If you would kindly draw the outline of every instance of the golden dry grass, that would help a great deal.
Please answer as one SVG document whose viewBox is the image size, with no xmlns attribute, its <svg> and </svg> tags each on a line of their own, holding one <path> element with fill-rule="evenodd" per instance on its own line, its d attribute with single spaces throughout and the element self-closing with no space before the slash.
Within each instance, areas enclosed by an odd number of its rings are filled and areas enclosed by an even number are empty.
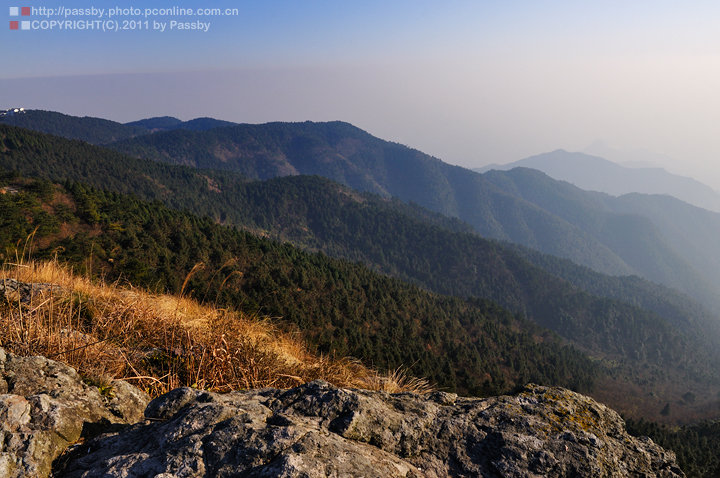
<svg viewBox="0 0 720 478">
<path fill-rule="evenodd" d="M 380 390 L 391 392 L 411 391 L 422 393 L 431 390 L 426 381 L 410 377 L 401 369 L 385 374 L 369 369 L 353 359 L 338 359 L 311 354 L 301 340 L 277 330 L 268 319 L 249 317 L 243 313 L 206 306 L 188 298 L 150 293 L 140 290 L 94 281 L 76 274 L 56 261 L 42 262 L 27 261 L 17 264 L 6 264 L 0 272 L 0 279 L 15 279 L 20 282 L 52 284 L 60 287 L 34 294 L 28 304 L 8 293 L 0 302 L 0 346 L 13 353 L 21 355 L 43 355 L 69 364 L 87 378 L 99 382 L 121 379 L 127 380 L 155 396 L 179 386 L 189 386 L 221 392 L 240 389 L 268 387 L 288 388 L 316 379 L 324 379 L 338 386 Z"/>
</svg>

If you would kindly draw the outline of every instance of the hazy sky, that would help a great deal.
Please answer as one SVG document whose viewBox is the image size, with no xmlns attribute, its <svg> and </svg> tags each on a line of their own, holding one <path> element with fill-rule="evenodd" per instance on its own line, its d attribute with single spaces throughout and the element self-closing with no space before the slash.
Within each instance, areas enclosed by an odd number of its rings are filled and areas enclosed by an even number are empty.
<svg viewBox="0 0 720 478">
<path fill-rule="evenodd" d="M 155 1 L 133 2 L 133 8 L 239 8 L 238 16 L 210 17 L 117 16 L 111 19 L 128 27 L 147 20 L 150 31 L 10 30 L 10 20 L 43 20 L 41 16 L 15 17 L 3 6 L 4 27 L 0 29 L 0 107 L 23 106 L 126 121 L 168 114 L 185 120 L 204 115 L 239 122 L 345 120 L 380 137 L 410 145 L 452 163 L 473 167 L 495 162 L 502 163 L 558 148 L 579 151 L 599 140 L 616 149 L 657 151 L 665 168 L 697 177 L 720 188 L 720 2 L 714 1 L 393 1 Z M 132 6 L 120 1 L 32 1 L 33 7 L 103 8 Z M 211 22 L 209 31 L 168 31 L 171 20 Z M 167 23 L 166 31 L 151 30 L 155 21 Z"/>
</svg>

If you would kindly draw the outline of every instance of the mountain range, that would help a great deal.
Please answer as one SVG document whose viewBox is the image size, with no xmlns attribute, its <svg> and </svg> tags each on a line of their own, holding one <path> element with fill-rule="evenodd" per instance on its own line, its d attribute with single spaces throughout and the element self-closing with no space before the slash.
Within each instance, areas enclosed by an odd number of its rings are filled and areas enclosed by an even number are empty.
<svg viewBox="0 0 720 478">
<path fill-rule="evenodd" d="M 695 206 L 720 213 L 720 194 L 710 187 L 692 178 L 676 175 L 658 167 L 628 167 L 597 156 L 578 152 L 569 152 L 562 149 L 503 164 L 494 164 L 473 170 L 482 173 L 492 170 L 501 170 L 505 171 L 520 167 L 535 169 L 543 172 L 555 179 L 569 182 L 584 190 L 603 192 L 615 196 L 633 193 L 669 195 Z"/>
<path fill-rule="evenodd" d="M 27 127 L 65 136 L 73 130 L 72 138 L 91 138 L 99 123 L 126 138 L 106 145 L 129 155 L 204 169 L 231 171 L 250 179 L 266 179 L 279 176 L 317 174 L 359 190 L 400 199 L 466 222 L 484 237 L 508 241 L 573 261 L 610 275 L 637 275 L 681 290 L 713 309 L 718 307 L 720 247 L 715 239 L 720 228 L 720 215 L 659 195 L 628 194 L 618 198 L 603 194 L 585 191 L 532 170 L 491 171 L 481 175 L 446 163 L 405 146 L 380 140 L 346 123 L 273 123 L 261 125 L 234 125 L 206 118 L 187 122 L 165 117 L 143 120 L 126 125 L 90 118 L 76 118 L 56 113 L 30 111 L 22 120 Z M 145 134 L 137 134 L 140 127 L 145 127 Z M 92 143 L 104 143 L 97 138 Z"/>
<path fill-rule="evenodd" d="M 57 258 L 88 274 L 153 290 L 183 294 L 252 315 L 272 315 L 276 326 L 302 337 L 321 354 L 353 356 L 367 364 L 385 369 L 403 366 L 447 389 L 478 395 L 510 391 L 529 381 L 570 387 L 590 394 L 631 416 L 676 424 L 720 416 L 720 320 L 712 311 L 717 309 L 719 215 L 668 195 L 631 193 L 618 196 L 585 190 L 528 167 L 478 173 L 447 164 L 420 151 L 376 138 L 346 122 L 236 124 L 205 117 L 185 122 L 168 116 L 122 124 L 96 118 L 79 118 L 52 112 L 31 111 L 0 126 L 0 257 L 13 262 L 29 248 L 39 258 Z M 717 428 L 710 426 L 668 431 L 639 421 L 632 426 L 672 443 L 680 437 L 699 443 L 696 431 Z M 684 460 L 701 459 L 689 451 Z"/>
<path fill-rule="evenodd" d="M 306 249 L 365 263 L 376 270 L 413 283 L 437 293 L 455 295 L 469 300 L 488 299 L 549 329 L 602 364 L 600 395 L 626 411 L 634 407 L 628 385 L 641 380 L 649 390 L 666 390 L 663 395 L 657 394 L 642 407 L 644 415 L 656 417 L 668 396 L 684 404 L 676 410 L 675 419 L 715 410 L 707 401 L 691 404 L 682 402 L 681 396 L 691 390 L 698 395 L 716 382 L 717 319 L 684 295 L 637 278 L 606 276 L 565 261 L 521 247 L 482 239 L 469 224 L 382 195 L 358 192 L 319 177 L 298 176 L 256 181 L 234 172 L 168 165 L 131 157 L 91 145 L 9 128 L 2 130 L 3 166 L 24 176 L 42 177 L 58 182 L 79 181 L 90 186 L 157 201 L 212 218 L 216 222 L 243 227 L 253 233 L 288 241 Z M 181 268 L 171 267 L 176 247 L 137 229 L 131 218 L 121 221 L 101 218 L 120 214 L 117 207 L 103 206 L 106 200 L 92 192 L 79 193 L 78 208 L 91 230 L 98 223 L 113 238 L 121 228 L 135 238 L 115 239 L 98 250 L 98 242 L 75 236 L 56 245 L 79 258 L 91 253 L 100 258 L 99 250 L 129 249 L 123 262 L 116 256 L 104 256 L 118 272 L 141 285 L 152 285 L 162 270 L 164 287 L 178 288 L 183 274 L 189 273 L 193 263 L 186 258 Z M 294 295 L 270 305 L 266 290 L 305 290 L 307 279 L 287 277 L 287 262 L 272 273 L 286 278 L 256 283 L 233 298 L 312 329 L 307 332 L 322 350 L 349 353 L 386 366 L 416 360 L 414 371 L 437 379 L 443 376 L 429 357 L 418 361 L 419 351 L 388 359 L 387 352 L 377 353 L 380 342 L 372 346 L 344 332 L 335 337 L 312 332 L 325 323 L 332 301 L 289 307 L 303 296 Z M 504 382 L 482 385 L 451 362 L 447 366 L 454 371 L 454 385 L 465 390 L 494 390 Z M 198 260 L 208 263 L 210 255 L 189 236 L 183 239 L 174 234 L 173 243 L 200 249 Z M 165 260 L 132 249 L 156 243 Z M 465 321 L 465 329 L 445 325 L 472 339 L 479 329 Z M 498 374 L 507 364 L 484 362 Z M 515 380 L 542 372 L 538 369 L 514 375 Z M 147 226 L 155 230 L 177 230 L 178 226 Z M 494 194 L 513 190 L 500 182 Z M 243 268 L 237 272 L 251 278 L 256 272 Z M 474 174 L 490 185 L 498 179 Z M 184 133 L 204 134 L 177 130 L 150 136 Z M 342 331 L 355 326 L 343 319 Z M 527 362 L 513 359 L 513 369 Z M 547 358 L 534 357 L 537 364 L 547 363 Z M 432 162 L 440 171 L 444 167 L 438 159 Z M 520 169 L 532 178 L 540 173 Z M 145 258 L 140 262 L 129 258 L 134 254 Z M 448 311 L 450 302 L 435 306 Z M 223 262 L 216 259 L 210 262 L 221 268 Z M 325 125 L 320 130 L 334 129 L 335 124 Z M 312 267 L 300 276 L 312 276 Z M 531 204 L 517 195 L 516 202 Z M 312 128 L 314 123 L 303 123 L 302 128 Z M 372 315 L 386 317 L 379 309 Z M 227 128 L 205 132 L 212 135 Z M 356 283 L 347 276 L 342 282 Z M 349 272 L 336 272 L 341 278 Z M 540 338 L 543 332 L 530 332 Z"/>
<path fill-rule="evenodd" d="M 589 387 L 598 371 L 593 361 L 552 334 L 486 300 L 441 296 L 374 272 L 366 266 L 306 252 L 291 245 L 264 238 L 261 231 L 246 232 L 185 212 L 116 191 L 117 184 L 136 188 L 139 195 L 161 197 L 184 196 L 173 204 L 187 204 L 186 200 L 211 208 L 220 201 L 206 200 L 199 189 L 207 190 L 213 200 L 223 196 L 201 176 L 195 181 L 196 170 L 157 164 L 129 158 L 86 144 L 0 127 L 3 165 L 11 170 L 2 177 L 6 194 L 0 195 L 2 259 L 13 260 L 17 239 L 32 236 L 37 258 L 60 257 L 82 271 L 94 271 L 102 277 L 164 292 L 183 293 L 249 314 L 277 317 L 276 323 L 302 336 L 322 353 L 340 356 L 351 355 L 382 369 L 404 366 L 446 388 L 474 394 L 497 393 L 529 380 L 563 382 L 574 387 Z M 152 180 L 144 183 L 135 180 L 152 175 Z M 242 193 L 241 182 L 233 192 Z M 62 182 L 55 184 L 38 176 Z"/>
<path fill-rule="evenodd" d="M 484 237 L 509 241 L 582 264 L 604 273 L 615 275 L 637 275 L 681 290 L 715 309 L 718 305 L 717 270 L 718 246 L 711 231 L 720 224 L 720 216 L 659 196 L 631 196 L 619 198 L 583 190 L 531 170 L 497 171 L 480 174 L 441 161 L 416 150 L 378 139 L 344 122 L 315 123 L 306 122 L 232 126 L 203 131 L 176 130 L 140 136 L 107 145 L 128 155 L 177 164 L 237 172 L 253 179 L 302 174 L 321 175 L 357 190 L 373 192 L 385 197 L 394 197 L 467 222 Z M 682 212 L 672 224 L 657 217 L 668 202 Z"/>
</svg>

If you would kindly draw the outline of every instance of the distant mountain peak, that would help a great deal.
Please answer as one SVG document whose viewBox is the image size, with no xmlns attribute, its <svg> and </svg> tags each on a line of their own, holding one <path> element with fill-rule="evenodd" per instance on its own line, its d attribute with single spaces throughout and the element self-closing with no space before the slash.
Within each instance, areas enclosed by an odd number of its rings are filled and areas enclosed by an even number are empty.
<svg viewBox="0 0 720 478">
<path fill-rule="evenodd" d="M 149 130 L 158 129 L 165 129 L 170 128 L 182 123 L 182 120 L 171 116 L 162 116 L 158 117 L 153 117 L 139 120 L 127 123 L 124 123 L 128 126 L 138 126 Z"/>
<path fill-rule="evenodd" d="M 669 195 L 695 206 L 720 213 L 720 195 L 710 187 L 694 179 L 673 174 L 659 167 L 629 167 L 598 156 L 581 152 L 571 152 L 561 149 L 550 152 L 536 155 L 517 161 L 501 165 L 492 165 L 475 171 L 482 172 L 492 169 L 505 170 L 522 167 L 540 170 L 555 179 L 569 182 L 582 189 L 602 192 L 615 196 L 633 193 Z"/>
</svg>

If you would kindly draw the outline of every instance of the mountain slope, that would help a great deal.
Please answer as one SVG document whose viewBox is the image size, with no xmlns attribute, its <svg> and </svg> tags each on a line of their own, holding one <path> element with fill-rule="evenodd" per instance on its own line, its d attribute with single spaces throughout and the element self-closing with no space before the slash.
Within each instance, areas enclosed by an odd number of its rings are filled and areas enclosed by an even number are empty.
<svg viewBox="0 0 720 478">
<path fill-rule="evenodd" d="M 620 210 L 649 218 L 663 234 L 666 243 L 675 250 L 682 251 L 685 260 L 696 270 L 703 274 L 703 278 L 712 284 L 720 284 L 720 243 L 718 239 L 720 235 L 720 214 L 710 211 L 694 207 L 674 198 L 666 196 L 651 196 L 635 194 L 628 194 L 613 200 L 606 201 L 606 205 L 614 211 Z"/>
<path fill-rule="evenodd" d="M 246 176 L 259 179 L 296 174 L 318 174 L 357 189 L 414 202 L 422 206 L 449 216 L 458 217 L 469 223 L 484 236 L 514 241 L 553 254 L 572 258 L 606 273 L 623 274 L 633 272 L 631 268 L 604 245 L 574 225 L 498 188 L 480 175 L 446 163 L 401 145 L 382 141 L 346 123 L 306 123 L 272 123 L 264 125 L 243 125 L 204 132 L 172 131 L 116 143 L 112 147 L 129 154 L 161 161 L 198 167 L 237 171 Z"/>
<path fill-rule="evenodd" d="M 0 123 L 30 129 L 71 139 L 79 139 L 94 144 L 104 144 L 148 133 L 143 127 L 127 125 L 104 119 L 91 117 L 76 117 L 56 112 L 39 110 L 27 110 L 25 114 L 4 117 L 0 117 Z"/>
<path fill-rule="evenodd" d="M 173 131 L 119 142 L 112 146 L 129 154 L 166 162 L 237 171 L 251 178 L 263 178 L 299 174 L 318 174 L 358 189 L 417 203 L 432 210 L 464 220 L 486 237 L 507 240 L 554 255 L 567 258 L 601 272 L 618 275 L 636 274 L 682 290 L 712 307 L 717 307 L 718 283 L 698 268 L 698 261 L 687 255 L 687 250 L 670 243 L 667 232 L 649 218 L 621 208 L 609 208 L 601 195 L 569 187 L 568 183 L 536 177 L 529 173 L 491 172 L 481 175 L 459 167 L 449 165 L 415 150 L 378 139 L 346 123 L 271 123 L 263 125 L 242 125 L 203 132 Z M 701 250 L 700 255 L 710 256 L 715 250 Z M 702 236 L 706 242 L 713 239 Z"/>
<path fill-rule="evenodd" d="M 713 306 L 716 290 L 705 285 L 715 279 L 697 272 L 698 259 L 689 262 L 681 252 L 668 245 L 663 231 L 658 231 L 645 219 L 619 211 L 595 211 L 585 206 L 581 213 L 570 216 L 559 214 L 536 197 L 529 197 L 522 191 L 489 181 L 488 175 L 477 175 L 400 145 L 384 142 L 346 123 L 307 123 L 297 124 L 275 123 L 264 125 L 241 125 L 204 131 L 177 130 L 146 135 L 118 143 L 114 146 L 138 156 L 198 167 L 237 171 L 251 178 L 265 178 L 296 174 L 319 174 L 358 189 L 396 197 L 469 222 L 479 232 L 488 237 L 507 240 L 575 261 L 605 273 L 620 275 L 637 274 L 683 290 Z M 185 128 L 193 122 L 183 123 L 170 117 L 138 121 L 149 127 Z M 552 198 L 562 183 L 543 185 L 545 194 Z M 199 119 L 199 129 L 224 123 L 209 119 Z M 579 193 L 561 200 L 587 202 Z M 588 223 L 577 219 L 593 219 L 599 223 L 588 229 Z M 64 117 L 67 121 L 87 120 Z M 628 232 L 631 227 L 636 237 Z"/>
<path fill-rule="evenodd" d="M 583 229 L 611 249 L 637 273 L 650 279 L 679 289 L 713 308 L 717 306 L 719 276 L 715 266 L 720 256 L 720 244 L 714 239 L 720 230 L 720 214 L 694 207 L 668 196 L 628 195 L 618 198 L 604 194 L 584 191 L 568 183 L 556 181 L 541 172 L 525 168 L 518 168 L 508 171 L 490 171 L 483 176 L 496 185 Z"/>
<path fill-rule="evenodd" d="M 516 312 L 522 313 L 547 326 L 552 319 L 564 312 L 574 316 L 582 316 L 581 308 L 590 308 L 591 298 L 567 300 L 582 295 L 564 280 L 595 295 L 643 305 L 661 316 L 671 310 L 667 317 L 679 329 L 706 330 L 718 320 L 675 291 L 635 278 L 619 278 L 602 275 L 560 259 L 527 250 L 520 250 L 507 244 L 489 241 L 437 218 L 418 216 L 416 211 L 396 202 L 384 201 L 376 197 L 356 194 L 321 178 L 300 176 L 248 183 L 244 189 L 244 200 L 248 213 L 243 222 L 282 239 L 330 254 L 373 265 L 383 272 L 417 283 L 437 292 L 454 295 L 489 298 Z M 550 274 L 540 267 L 552 269 Z M 616 343 L 622 342 L 622 338 L 614 338 Z M 578 337 L 565 336 L 574 341 Z"/>
<path fill-rule="evenodd" d="M 127 126 L 144 128 L 150 132 L 167 131 L 179 129 L 198 131 L 203 131 L 215 128 L 236 125 L 236 123 L 204 117 L 183 122 L 183 121 L 173 117 L 169 117 L 165 116 L 145 119 L 131 122 L 124 124 Z"/>
<path fill-rule="evenodd" d="M 540 170 L 555 179 L 567 181 L 582 189 L 603 192 L 616 196 L 632 193 L 655 194 L 667 194 L 690 204 L 716 212 L 720 211 L 720 195 L 710 187 L 694 179 L 672 174 L 660 168 L 634 168 L 626 167 L 599 157 L 582 153 L 557 150 L 502 165 L 496 164 L 474 170 L 478 172 L 485 172 L 491 170 L 507 170 L 522 167 Z"/>
<path fill-rule="evenodd" d="M 527 316 L 596 353 L 625 355 L 629 350 L 641 351 L 640 344 L 625 344 L 626 334 L 618 333 L 616 319 L 602 323 L 605 319 L 616 316 L 631 317 L 648 330 L 666 327 L 664 318 L 652 318 L 639 310 L 616 312 L 625 306 L 585 295 L 528 263 L 515 254 L 472 235 L 448 233 L 447 229 L 463 230 L 458 223 L 399 205 L 360 196 L 318 178 L 292 178 L 264 183 L 246 183 L 240 179 L 212 177 L 212 172 L 172 167 L 119 156 L 90 146 L 63 142 L 57 139 L 29 135 L 20 140 L 29 143 L 48 141 L 45 147 L 57 154 L 68 148 L 70 157 L 85 157 L 83 165 L 66 157 L 50 158 L 42 154 L 31 160 L 25 147 L 9 151 L 5 158 L 5 166 L 19 168 L 23 173 L 42 174 L 55 180 L 73 179 L 122 192 L 134 191 L 143 197 L 162 200 L 171 206 L 186 208 L 256 230 L 271 232 L 279 238 L 292 241 L 334 255 L 371 264 L 388 273 L 444 294 L 488 298 Z M 696 324 L 689 335 L 699 337 Z M 208 181 L 218 185 L 221 189 L 208 187 Z M 652 334 L 640 333 L 645 339 L 650 340 Z M 561 316 L 567 317 L 562 325 L 558 320 Z M 598 320 L 592 329 L 586 324 Z M 635 360 L 647 358 L 640 354 Z"/>
<path fill-rule="evenodd" d="M 168 116 L 161 117 L 148 118 L 127 123 L 124 124 L 127 126 L 137 127 L 152 131 L 161 131 L 174 129 L 183 123 L 180 119 Z"/>
<path fill-rule="evenodd" d="M 21 127 L 70 139 L 78 139 L 96 145 L 102 145 L 129 138 L 146 135 L 160 131 L 182 130 L 203 131 L 215 128 L 236 125 L 236 123 L 209 118 L 197 118 L 186 122 L 169 116 L 151 118 L 130 122 L 125 124 L 94 117 L 78 117 L 51 111 L 37 110 L 27 110 L 25 114 L 0 117 L 0 123 L 12 126 Z"/>
<path fill-rule="evenodd" d="M 414 375 L 425 376 L 442 387 L 480 394 L 509 389 L 527 381 L 564 384 L 578 388 L 589 388 L 597 373 L 597 367 L 577 350 L 561 344 L 553 335 L 526 321 L 518 319 L 489 301 L 469 301 L 436 295 L 373 272 L 363 266 L 301 251 L 290 245 L 272 241 L 153 203 L 144 202 L 129 196 L 100 192 L 75 183 L 65 188 L 17 178 L 9 182 L 17 192 L 0 196 L 2 219 L 0 243 L 12 258 L 16 241 L 33 233 L 37 257 L 60 257 L 82 271 L 91 272 L 112 281 L 126 280 L 133 285 L 177 293 L 243 311 L 248 315 L 268 315 L 303 337 L 324 354 L 351 355 L 384 370 L 406 365 Z"/>
<path fill-rule="evenodd" d="M 52 138 L 22 133 L 18 130 L 8 130 L 7 142 L 12 144 L 4 158 L 5 167 L 16 168 L 24 174 L 42 175 L 55 180 L 71 179 L 122 192 L 133 192 L 147 199 L 160 199 L 172 207 L 185 208 L 239 225 L 269 232 L 284 240 L 290 240 L 308 247 L 382 267 L 385 271 L 417 282 L 443 293 L 493 298 L 524 314 L 533 308 L 522 298 L 529 296 L 531 287 L 517 289 L 515 276 L 533 276 L 527 263 L 507 251 L 497 252 L 498 247 L 472 235 L 454 237 L 439 229 L 428 227 L 433 224 L 445 230 L 467 232 L 467 226 L 417 208 L 358 194 L 318 178 L 286 178 L 263 183 L 245 181 L 238 176 L 171 166 L 120 156 L 102 149 Z M 434 267 L 424 269 L 409 263 L 407 251 L 428 257 L 420 263 L 437 263 Z M 516 264 L 520 269 L 514 272 L 494 270 L 486 264 Z M 448 248 L 446 252 L 427 252 L 446 241 L 463 245 Z M 438 257 L 449 263 L 460 261 L 456 266 L 438 269 Z M 433 280 L 420 280 L 419 277 L 431 277 L 433 269 L 445 271 Z M 478 258 L 463 265 L 462 261 L 477 254 Z M 74 161 L 74 157 L 84 157 L 83 161 Z M 474 263 L 474 273 L 467 268 Z M 501 188 L 510 189 L 506 183 Z M 452 272 L 453 268 L 464 272 Z"/>
<path fill-rule="evenodd" d="M 229 173 L 217 173 L 138 160 L 81 143 L 10 129 L 4 141 L 3 165 L 60 180 L 81 180 L 119 191 L 134 187 L 143 197 L 154 198 L 236 224 L 336 256 L 365 262 L 381 270 L 439 292 L 494 299 L 550 328 L 599 357 L 625 362 L 617 372 L 625 380 L 644 380 L 650 389 L 660 386 L 672 377 L 672 394 L 712 382 L 715 360 L 706 354 L 719 347 L 707 346 L 714 335 L 703 333 L 703 320 L 682 309 L 681 302 L 664 299 L 662 290 L 636 288 L 645 295 L 637 297 L 610 278 L 611 284 L 597 298 L 531 265 L 508 248 L 467 233 L 467 226 L 417 207 L 360 194 L 318 177 L 292 177 L 263 182 L 248 182 Z M 125 273 L 141 284 L 178 288 L 180 272 L 140 251 L 124 265 Z M 104 213 L 93 200 L 80 200 L 80 211 L 88 221 L 97 223 Z M 60 244 L 70 255 L 99 254 L 91 243 L 79 249 L 76 241 Z M 158 242 L 136 231 L 127 243 L 133 247 Z M 186 240 L 173 239 L 172 246 L 160 246 L 173 250 L 177 247 L 207 249 L 202 245 L 190 246 Z M 637 305 L 656 305 L 645 310 L 612 299 L 619 298 Z M 143 220 L 139 222 L 156 231 L 157 227 Z M 265 285 L 278 289 L 277 281 Z M 114 250 L 112 243 L 102 250 Z M 334 348 L 345 342 L 333 341 Z M 621 383 L 607 389 L 617 390 Z"/>
<path fill-rule="evenodd" d="M 461 231 L 451 232 L 439 224 L 433 227 L 414 219 L 405 212 L 373 203 L 372 198 L 359 196 L 352 202 L 340 187 L 322 189 L 324 181 L 318 178 L 292 177 L 247 184 L 248 197 L 249 222 L 280 238 L 317 248 L 329 254 L 374 265 L 379 270 L 443 293 L 490 298 L 513 311 L 522 313 L 599 357 L 622 359 L 626 364 L 642 362 L 641 368 L 652 367 L 651 363 L 665 362 L 663 375 L 686 360 L 664 355 L 677 345 L 666 327 L 680 332 L 698 350 L 717 350 L 720 325 L 717 318 L 681 294 L 635 277 L 609 277 L 557 258 L 499 243 L 494 243 Z M 691 389 L 700 394 L 712 380 L 711 373 L 703 378 L 695 374 L 695 384 L 676 389 L 678 400 Z M 687 370 L 708 370 L 719 358 L 708 356 L 698 362 L 687 364 Z M 687 413 L 697 417 L 714 408 L 689 407 L 685 404 L 673 411 L 673 415 Z M 656 379 L 641 378 L 642 372 L 629 380 L 644 383 L 645 390 L 657 387 Z M 619 397 L 604 397 L 616 404 Z M 546 269 L 531 266 L 524 258 Z M 674 388 L 671 384 L 662 394 Z"/>
<path fill-rule="evenodd" d="M 714 308 L 718 306 L 718 268 L 711 258 L 720 258 L 712 232 L 699 223 L 672 223 L 647 210 L 662 210 L 661 199 L 644 199 L 652 204 L 642 208 L 622 207 L 622 202 L 610 204 L 602 196 L 577 189 L 570 191 L 565 183 L 537 178 L 518 178 L 529 173 L 516 174 L 509 178 L 498 172 L 481 175 L 450 165 L 406 147 L 380 140 L 346 123 L 306 123 L 274 123 L 263 125 L 240 125 L 203 131 L 178 130 L 145 135 L 116 143 L 115 147 L 138 156 L 199 167 L 238 171 L 250 178 L 262 178 L 298 174 L 319 174 L 357 189 L 393 196 L 466 221 L 484 236 L 510 241 L 583 264 L 601 272 L 618 275 L 636 274 L 680 289 Z M 150 125 L 159 121 L 169 127 L 192 127 L 171 118 L 140 120 Z M 210 119 L 198 119 L 201 128 L 225 123 Z M 720 222 L 719 216 L 708 216 L 713 230 Z M 70 122 L 88 119 L 62 117 Z"/>
</svg>

